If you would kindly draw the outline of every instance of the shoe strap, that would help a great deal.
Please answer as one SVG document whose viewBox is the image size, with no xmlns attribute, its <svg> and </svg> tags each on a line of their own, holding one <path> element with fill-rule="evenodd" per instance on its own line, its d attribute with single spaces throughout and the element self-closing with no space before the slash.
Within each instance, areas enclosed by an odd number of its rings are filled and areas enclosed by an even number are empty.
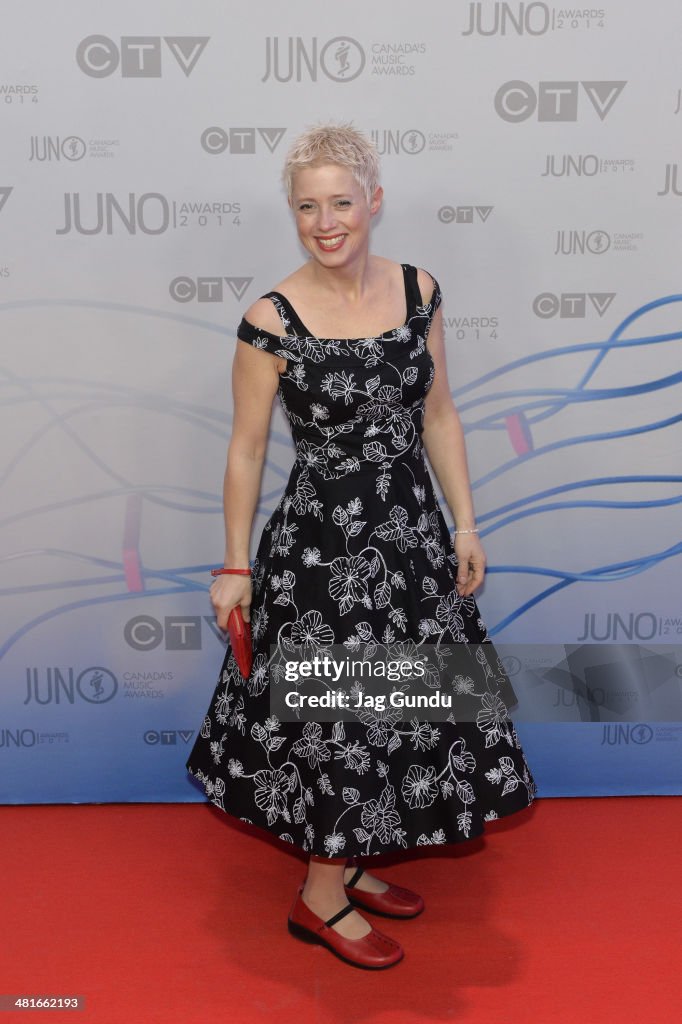
<svg viewBox="0 0 682 1024">
<path fill-rule="evenodd" d="M 353 888 L 357 883 L 364 872 L 364 869 L 361 867 L 357 867 L 357 869 L 349 881 L 345 885 L 346 888 Z"/>
<path fill-rule="evenodd" d="M 337 922 L 347 915 L 355 909 L 349 902 L 344 908 L 334 915 L 331 918 L 324 922 L 327 927 L 330 927 Z"/>
</svg>

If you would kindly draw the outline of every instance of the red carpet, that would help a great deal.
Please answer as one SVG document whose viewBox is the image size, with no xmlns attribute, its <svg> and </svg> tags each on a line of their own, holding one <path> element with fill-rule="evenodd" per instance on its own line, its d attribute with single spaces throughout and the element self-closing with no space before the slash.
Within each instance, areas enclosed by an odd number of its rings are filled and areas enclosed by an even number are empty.
<svg viewBox="0 0 682 1024">
<path fill-rule="evenodd" d="M 2 807 L 3 949 L 0 994 L 82 995 L 86 1000 L 85 1012 L 3 1012 L 0 1020 L 70 1020 L 77 1024 L 205 1024 L 209 1021 L 282 1024 L 411 1024 L 447 1021 L 482 1024 L 660 1024 L 679 1019 L 682 984 L 680 977 L 680 797 L 538 799 L 530 809 L 489 825 L 486 836 L 455 847 L 410 851 L 402 858 L 375 858 L 371 868 L 386 879 L 421 890 L 428 907 L 422 916 L 412 921 L 371 920 L 403 943 L 407 956 L 396 968 L 374 974 L 346 966 L 323 949 L 298 942 L 286 931 L 286 915 L 305 866 L 297 854 L 271 845 L 208 804 Z"/>
</svg>

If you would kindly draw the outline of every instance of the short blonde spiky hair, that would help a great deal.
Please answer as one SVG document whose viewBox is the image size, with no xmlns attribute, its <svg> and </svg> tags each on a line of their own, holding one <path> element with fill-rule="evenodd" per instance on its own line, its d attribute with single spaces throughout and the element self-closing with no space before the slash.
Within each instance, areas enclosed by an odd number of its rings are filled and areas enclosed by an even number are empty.
<svg viewBox="0 0 682 1024">
<path fill-rule="evenodd" d="M 349 123 L 324 123 L 310 128 L 296 138 L 287 155 L 283 172 L 283 179 L 289 201 L 292 196 L 294 174 L 304 168 L 329 163 L 348 168 L 362 189 L 369 203 L 379 183 L 380 164 L 377 149 L 368 137 Z"/>
</svg>

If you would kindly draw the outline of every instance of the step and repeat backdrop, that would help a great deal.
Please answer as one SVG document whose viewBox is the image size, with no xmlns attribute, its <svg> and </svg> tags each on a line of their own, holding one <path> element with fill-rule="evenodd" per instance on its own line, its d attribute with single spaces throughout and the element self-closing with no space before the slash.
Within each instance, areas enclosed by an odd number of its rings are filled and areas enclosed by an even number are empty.
<svg viewBox="0 0 682 1024">
<path fill-rule="evenodd" d="M 208 599 L 209 568 L 222 563 L 224 544 L 221 491 L 232 413 L 230 377 L 238 323 L 246 308 L 303 260 L 280 181 L 284 153 L 297 133 L 320 120 L 349 120 L 372 136 L 382 156 L 385 205 L 373 228 L 374 252 L 428 269 L 442 284 L 450 385 L 465 426 L 477 512 L 490 567 L 478 603 L 520 699 L 511 712 L 543 796 L 682 792 L 681 385 L 682 72 L 679 61 L 682 8 L 672 0 L 646 5 L 630 0 L 573 8 L 550 2 L 364 2 L 237 5 L 210 0 L 194 5 L 169 0 L 51 3 L 28 0 L 5 13 L 0 41 L 0 567 L 0 800 L 6 803 L 205 800 L 183 765 L 214 689 L 225 648 Z M 277 401 L 251 553 L 283 490 L 294 456 L 288 426 Z"/>
</svg>

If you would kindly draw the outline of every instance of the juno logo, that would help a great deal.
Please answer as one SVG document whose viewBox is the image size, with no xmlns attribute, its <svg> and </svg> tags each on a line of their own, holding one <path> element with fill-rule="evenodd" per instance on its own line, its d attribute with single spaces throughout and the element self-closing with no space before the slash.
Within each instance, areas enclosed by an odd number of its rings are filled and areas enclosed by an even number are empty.
<svg viewBox="0 0 682 1024">
<path fill-rule="evenodd" d="M 317 82 L 319 70 L 330 80 L 341 83 L 355 80 L 364 70 L 366 59 L 364 49 L 357 40 L 347 36 L 337 36 L 321 44 L 316 36 L 306 41 L 301 36 L 284 38 L 267 36 L 265 40 L 265 72 L 260 81 L 274 80 L 281 83 L 307 81 Z"/>
</svg>

